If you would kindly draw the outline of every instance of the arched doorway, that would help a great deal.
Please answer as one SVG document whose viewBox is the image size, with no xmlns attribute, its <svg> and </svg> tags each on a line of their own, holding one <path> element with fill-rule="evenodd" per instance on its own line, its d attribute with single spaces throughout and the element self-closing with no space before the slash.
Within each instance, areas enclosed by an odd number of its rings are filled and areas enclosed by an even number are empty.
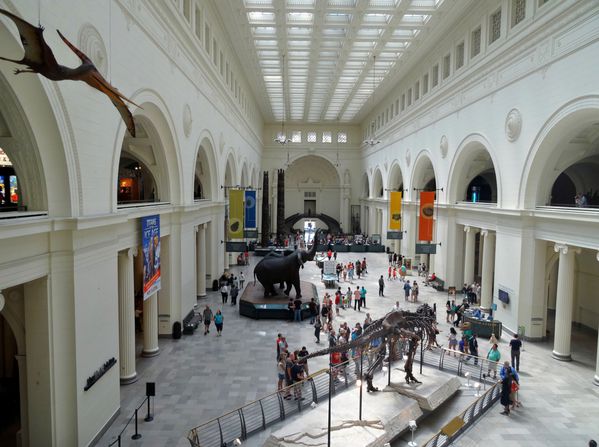
<svg viewBox="0 0 599 447">
<path fill-rule="evenodd" d="M 576 207 L 583 209 L 595 209 L 599 204 L 599 178 L 596 174 L 599 164 L 599 95 L 578 98 L 565 105 L 554 113 L 546 122 L 533 145 L 523 173 L 521 183 L 525 185 L 521 199 L 525 208 L 531 208 L 537 206 L 553 206 Z"/>
<path fill-rule="evenodd" d="M 498 203 L 499 192 L 495 166 L 489 150 L 489 143 L 482 137 L 478 135 L 472 135 L 465 139 L 461 144 L 452 163 L 448 187 L 448 199 L 449 203 L 467 202 L 472 203 L 485 203 L 494 204 Z"/>
<path fill-rule="evenodd" d="M 136 134 L 135 138 L 127 134 L 123 140 L 118 169 L 117 200 L 117 205 L 121 206 L 142 203 L 155 203 L 168 200 L 168 194 L 169 190 L 166 172 L 161 171 L 166 170 L 163 152 L 158 135 L 151 122 L 145 116 L 135 116 Z"/>
<path fill-rule="evenodd" d="M 427 154 L 421 154 L 416 161 L 414 165 L 412 177 L 412 186 L 411 191 L 417 194 L 413 197 L 414 201 L 418 199 L 418 193 L 422 191 L 436 191 L 437 185 L 435 171 L 431 160 Z"/>
<path fill-rule="evenodd" d="M 212 154 L 212 146 L 208 140 L 204 139 L 200 145 L 197 153 L 194 174 L 194 200 L 203 200 L 212 199 L 214 187 L 213 182 L 213 178 L 211 174 L 213 167 L 210 161 L 209 154 Z"/>
</svg>

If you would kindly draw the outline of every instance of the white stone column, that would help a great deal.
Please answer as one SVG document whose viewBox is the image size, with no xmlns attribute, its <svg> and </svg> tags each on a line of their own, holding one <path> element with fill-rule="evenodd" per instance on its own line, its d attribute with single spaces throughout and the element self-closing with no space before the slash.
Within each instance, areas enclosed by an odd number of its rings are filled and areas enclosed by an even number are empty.
<svg viewBox="0 0 599 447">
<path fill-rule="evenodd" d="M 118 253 L 118 271 L 119 329 L 119 350 L 120 380 L 121 384 L 127 384 L 135 382 L 137 379 L 135 353 L 135 326 L 134 281 L 134 257 L 136 253 L 136 249 L 128 249 Z"/>
<path fill-rule="evenodd" d="M 197 227 L 196 242 L 196 266 L 197 286 L 196 293 L 197 297 L 206 297 L 206 259 L 207 261 L 206 252 L 206 226 L 203 224 Z"/>
<path fill-rule="evenodd" d="M 158 355 L 159 351 L 158 342 L 158 320 L 157 291 L 144 301 L 143 310 L 143 323 L 144 331 L 142 357 L 152 357 Z"/>
<path fill-rule="evenodd" d="M 489 311 L 491 309 L 493 297 L 492 295 L 493 287 L 495 244 L 495 233 L 484 230 L 480 233 L 484 238 L 482 261 L 481 299 L 481 306 L 485 311 Z"/>
<path fill-rule="evenodd" d="M 593 382 L 595 384 L 593 385 L 599 386 L 599 350 L 598 348 L 596 358 L 596 370 Z M 596 258 L 598 262 L 599 260 L 599 252 L 597 252 Z M 598 337 L 598 341 L 597 343 L 599 348 L 599 336 Z"/>
<path fill-rule="evenodd" d="M 466 233 L 465 251 L 464 272 L 464 283 L 468 284 L 472 284 L 474 280 L 474 270 L 475 248 L 476 234 L 478 230 L 474 228 L 469 226 L 465 226 L 464 230 Z"/>
<path fill-rule="evenodd" d="M 552 355 L 555 359 L 562 361 L 571 361 L 571 335 L 573 296 L 574 282 L 574 266 L 575 254 L 580 252 L 580 249 L 575 249 L 564 244 L 555 244 L 554 250 L 559 253 L 559 258 L 555 323 L 554 347 Z"/>
</svg>

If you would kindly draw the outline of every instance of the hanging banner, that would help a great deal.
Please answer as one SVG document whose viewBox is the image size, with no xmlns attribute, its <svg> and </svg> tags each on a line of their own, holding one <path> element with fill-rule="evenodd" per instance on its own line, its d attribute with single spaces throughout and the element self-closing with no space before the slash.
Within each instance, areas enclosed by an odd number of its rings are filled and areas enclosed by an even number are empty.
<svg viewBox="0 0 599 447">
<path fill-rule="evenodd" d="M 229 189 L 229 210 L 228 233 L 228 239 L 243 239 L 243 196 L 244 191 L 239 189 Z"/>
<path fill-rule="evenodd" d="M 420 208 L 419 225 L 418 240 L 423 241 L 433 241 L 434 210 L 435 192 L 430 192 L 422 191 L 420 194 Z"/>
<path fill-rule="evenodd" d="M 147 299 L 161 288 L 160 263 L 160 215 L 141 217 L 142 235 L 143 267 L 143 300 Z"/>
<path fill-rule="evenodd" d="M 389 208 L 389 230 L 401 230 L 401 214 L 402 196 L 402 192 L 393 191 L 390 193 Z"/>
<path fill-rule="evenodd" d="M 256 190 L 245 190 L 245 218 L 244 229 L 253 229 L 257 228 L 256 223 Z"/>
</svg>

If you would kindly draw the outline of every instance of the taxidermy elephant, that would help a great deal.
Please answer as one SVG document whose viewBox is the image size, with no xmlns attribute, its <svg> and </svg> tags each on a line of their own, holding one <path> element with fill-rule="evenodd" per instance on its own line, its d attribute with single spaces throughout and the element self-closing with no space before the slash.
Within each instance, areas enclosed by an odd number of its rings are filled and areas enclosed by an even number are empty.
<svg viewBox="0 0 599 447">
<path fill-rule="evenodd" d="M 278 256 L 274 255 L 265 257 L 254 267 L 254 283 L 256 278 L 264 286 L 264 296 L 277 295 L 274 284 L 282 284 L 283 282 L 287 284 L 284 294 L 288 296 L 293 285 L 295 289 L 296 297 L 300 298 L 301 294 L 299 268 L 303 268 L 303 264 L 308 261 L 312 261 L 316 253 L 317 242 L 319 234 L 317 229 L 312 247 L 308 251 L 299 249 L 286 256 Z"/>
</svg>

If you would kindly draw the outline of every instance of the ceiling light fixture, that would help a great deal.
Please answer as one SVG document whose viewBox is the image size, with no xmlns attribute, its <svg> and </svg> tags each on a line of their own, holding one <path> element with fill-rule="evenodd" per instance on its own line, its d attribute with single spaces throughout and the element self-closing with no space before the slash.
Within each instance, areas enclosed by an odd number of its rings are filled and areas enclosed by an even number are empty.
<svg viewBox="0 0 599 447">
<path fill-rule="evenodd" d="M 282 65 L 281 69 L 282 75 L 281 77 L 282 81 L 282 85 L 283 111 L 281 125 L 281 132 L 275 137 L 274 141 L 282 145 L 283 146 L 291 142 L 291 139 L 287 138 L 285 131 L 285 119 L 286 115 L 285 98 L 285 53 L 282 56 Z"/>
<path fill-rule="evenodd" d="M 375 93 L 376 71 L 376 55 L 373 54 L 373 78 L 372 82 L 373 86 L 372 91 L 372 110 L 374 110 L 375 104 Z M 372 147 L 380 143 L 381 141 L 377 139 L 376 138 L 374 134 L 374 126 L 373 128 L 373 135 L 368 139 L 363 142 L 365 144 Z"/>
</svg>

